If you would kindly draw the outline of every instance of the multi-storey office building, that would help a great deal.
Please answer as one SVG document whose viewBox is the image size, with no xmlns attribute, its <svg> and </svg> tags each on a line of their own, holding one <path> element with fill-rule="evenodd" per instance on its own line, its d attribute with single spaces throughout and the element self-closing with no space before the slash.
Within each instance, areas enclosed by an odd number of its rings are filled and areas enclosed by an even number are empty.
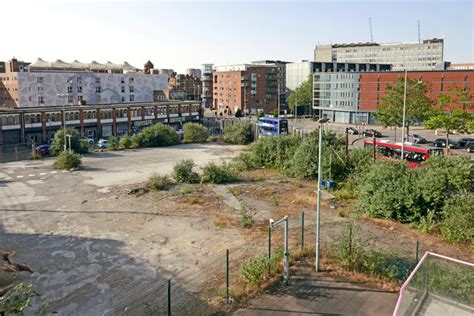
<svg viewBox="0 0 474 316">
<path fill-rule="evenodd" d="M 188 68 L 186 71 L 186 74 L 189 76 L 197 78 L 200 78 L 202 74 L 201 69 L 192 68 Z"/>
<path fill-rule="evenodd" d="M 202 73 L 201 77 L 202 87 L 202 92 L 201 96 L 202 102 L 204 108 L 209 108 L 212 106 L 213 102 L 213 80 L 212 76 L 213 70 L 213 64 L 203 64 L 202 67 Z"/>
<path fill-rule="evenodd" d="M 436 65 L 443 62 L 443 57 L 444 43 L 443 39 L 426 39 L 419 43 L 354 43 L 323 45 L 316 45 L 314 51 L 314 62 L 321 62 L 365 63 L 393 64 L 393 70 L 434 70 Z"/>
<path fill-rule="evenodd" d="M 252 64 L 261 65 L 273 65 L 277 66 L 278 70 L 277 79 L 277 83 L 279 88 L 280 102 L 280 109 L 282 110 L 287 108 L 287 102 L 288 90 L 286 87 L 286 66 L 289 62 L 278 60 L 264 60 L 260 61 L 253 61 Z"/>
<path fill-rule="evenodd" d="M 395 84 L 397 79 L 404 77 L 404 72 L 356 72 L 352 73 L 315 73 L 313 80 L 313 108 L 320 113 L 320 116 L 329 118 L 332 122 L 357 124 L 362 123 L 374 124 L 376 121 L 374 113 L 382 101 L 387 85 L 391 85 Z M 445 70 L 447 71 L 440 71 L 408 72 L 408 78 L 424 82 L 428 88 L 428 97 L 435 101 L 437 100 L 440 94 L 447 93 L 451 87 L 457 87 L 474 91 L 474 70 L 454 71 Z M 458 104 L 459 108 L 469 106 L 466 104 Z M 467 107 L 471 112 L 473 108 Z M 471 105 L 474 100 L 471 100 Z"/>
<path fill-rule="evenodd" d="M 167 102 L 108 104 L 80 106 L 52 106 L 31 108 L 7 109 L 0 110 L 0 155 L 2 145 L 25 143 L 30 143 L 34 140 L 37 144 L 50 142 L 57 130 L 64 126 L 76 128 L 81 136 L 96 138 L 113 136 L 129 135 L 145 126 L 157 123 L 163 123 L 173 125 L 181 125 L 186 122 L 199 121 L 201 103 L 189 101 L 165 101 Z"/>
<path fill-rule="evenodd" d="M 12 108 L 53 106 L 67 102 L 67 104 L 101 104 L 135 102 L 153 102 L 155 92 L 167 89 L 167 75 L 137 73 L 135 68 L 126 63 L 119 65 L 110 63 L 102 64 L 95 62 L 88 64 L 78 62 L 66 63 L 59 60 L 51 63 L 40 59 L 24 68 L 29 72 L 19 71 L 0 73 L 0 102 Z M 66 101 L 60 99 L 57 95 L 67 95 Z"/>
<path fill-rule="evenodd" d="M 278 68 L 273 65 L 263 65 L 244 64 L 240 65 L 218 66 L 213 74 L 213 106 L 217 111 L 222 112 L 229 109 L 233 114 L 238 108 L 245 113 L 255 114 L 259 111 L 263 111 L 267 113 L 277 109 L 278 101 L 277 103 L 278 87 L 277 82 Z"/>
</svg>

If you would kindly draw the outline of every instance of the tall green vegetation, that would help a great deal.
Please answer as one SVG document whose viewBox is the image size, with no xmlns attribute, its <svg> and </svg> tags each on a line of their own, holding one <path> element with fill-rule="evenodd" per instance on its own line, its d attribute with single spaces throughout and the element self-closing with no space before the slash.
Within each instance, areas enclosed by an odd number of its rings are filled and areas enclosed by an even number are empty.
<svg viewBox="0 0 474 316">
<path fill-rule="evenodd" d="M 67 127 L 65 132 L 66 136 L 66 145 L 68 150 L 70 149 L 77 153 L 86 153 L 88 150 L 88 145 L 87 140 L 81 141 L 80 136 L 76 129 L 71 127 Z M 64 129 L 59 129 L 55 134 L 53 141 L 51 144 L 50 149 L 53 155 L 57 155 L 62 152 L 63 152 L 64 148 Z M 71 148 L 69 148 L 69 143 L 71 144 Z M 69 136 L 66 135 L 70 135 L 70 143 L 69 140 Z"/>
<path fill-rule="evenodd" d="M 207 141 L 209 134 L 208 129 L 204 126 L 200 124 L 194 123 L 188 123 L 183 126 L 184 135 L 184 139 L 183 139 L 185 143 L 203 143 Z"/>
<path fill-rule="evenodd" d="M 405 78 L 399 78 L 394 85 L 388 84 L 386 88 L 386 93 L 382 98 L 381 105 L 378 106 L 375 114 L 376 118 L 386 126 L 397 126 L 402 127 L 403 123 L 404 90 L 405 84 Z M 407 79 L 406 108 L 405 126 L 407 130 L 407 136 L 409 133 L 409 127 L 414 120 L 423 121 L 427 116 L 431 109 L 432 101 L 427 95 L 428 89 L 425 84 L 412 79 Z"/>
<path fill-rule="evenodd" d="M 197 183 L 200 181 L 200 177 L 198 173 L 193 170 L 195 166 L 194 161 L 191 159 L 184 159 L 179 161 L 178 161 L 175 165 L 173 169 L 172 176 L 175 181 L 179 183 Z"/>
<path fill-rule="evenodd" d="M 234 144 L 240 144 L 242 145 L 247 144 L 253 141 L 254 137 L 253 138 L 252 123 L 249 121 L 241 121 L 239 122 L 225 127 L 223 133 L 224 134 L 223 138 L 224 142 Z"/>
<path fill-rule="evenodd" d="M 470 128 L 470 125 L 474 119 L 474 115 L 467 111 L 474 106 L 470 102 L 474 97 L 470 92 L 471 91 L 453 87 L 448 90 L 448 93 L 439 95 L 437 104 L 430 112 L 429 118 L 424 122 L 424 126 L 429 129 L 446 129 L 446 153 L 449 145 L 449 134 L 454 130 L 461 132 L 468 132 Z"/>
<path fill-rule="evenodd" d="M 433 157 L 422 167 L 413 169 L 400 162 L 378 161 L 373 164 L 357 177 L 357 209 L 362 212 L 374 217 L 394 220 L 417 225 L 422 231 L 428 232 L 440 229 L 443 238 L 451 242 L 473 242 L 473 230 L 467 227 L 474 227 L 474 211 L 472 207 L 473 198 L 472 193 L 474 186 L 474 169 L 469 157 Z"/>
<path fill-rule="evenodd" d="M 180 143 L 179 137 L 173 128 L 167 125 L 161 124 L 163 123 L 159 123 L 145 128 L 142 131 L 132 136 L 131 141 L 133 147 L 157 147 L 174 145 Z"/>
<path fill-rule="evenodd" d="M 312 104 L 313 94 L 313 77 L 310 73 L 307 80 L 302 83 L 301 85 L 291 92 L 288 98 L 288 105 L 291 110 L 295 112 L 295 103 L 298 106 L 308 106 Z"/>
</svg>

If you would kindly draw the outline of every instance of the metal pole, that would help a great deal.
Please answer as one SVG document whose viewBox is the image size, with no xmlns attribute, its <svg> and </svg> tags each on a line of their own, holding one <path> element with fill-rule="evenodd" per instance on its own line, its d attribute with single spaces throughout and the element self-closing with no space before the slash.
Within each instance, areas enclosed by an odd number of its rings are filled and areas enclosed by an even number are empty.
<svg viewBox="0 0 474 316">
<path fill-rule="evenodd" d="M 65 109 L 65 105 L 63 101 L 63 129 L 64 145 L 64 153 L 67 149 L 66 140 L 66 126 Z"/>
<path fill-rule="evenodd" d="M 69 151 L 72 151 L 71 142 L 71 135 L 68 135 L 69 149 Z"/>
<path fill-rule="evenodd" d="M 372 136 L 373 142 L 373 159 L 375 162 L 376 158 L 376 144 L 375 131 L 373 131 L 373 138 Z"/>
<path fill-rule="evenodd" d="M 417 241 L 416 244 L 416 263 L 420 262 L 419 261 L 419 241 Z"/>
<path fill-rule="evenodd" d="M 347 130 L 346 129 L 345 142 L 345 164 L 349 163 L 348 162 L 348 155 L 349 157 L 348 148 L 349 136 L 348 136 L 349 134 Z"/>
<path fill-rule="evenodd" d="M 285 259 L 285 268 L 284 266 L 285 274 L 285 284 L 287 287 L 289 280 L 289 258 L 288 239 L 288 217 L 286 217 L 285 224 L 285 255 L 284 253 Z"/>
<path fill-rule="evenodd" d="M 304 247 L 304 211 L 302 211 L 301 216 L 301 248 L 303 251 Z"/>
<path fill-rule="evenodd" d="M 271 225 L 269 225 L 268 230 L 268 259 L 271 259 Z"/>
<path fill-rule="evenodd" d="M 278 108 L 278 112 L 277 116 L 278 120 L 278 136 L 280 136 L 280 122 L 279 118 L 280 112 L 280 83 L 278 83 L 278 89 L 277 93 L 278 101 L 277 99 Z"/>
<path fill-rule="evenodd" d="M 401 156 L 402 162 L 404 159 L 404 153 L 405 133 L 405 123 L 406 109 L 407 89 L 407 70 L 405 70 L 404 90 L 403 109 L 402 128 L 402 141 L 401 152 Z"/>
<path fill-rule="evenodd" d="M 229 303 L 229 251 L 227 248 L 226 253 L 226 301 L 228 305 Z"/>
<path fill-rule="evenodd" d="M 171 281 L 169 278 L 168 283 L 168 316 L 171 316 L 172 312 L 171 314 Z"/>
<path fill-rule="evenodd" d="M 295 88 L 295 122 L 297 122 L 297 91 Z"/>
<path fill-rule="evenodd" d="M 320 121 L 319 132 L 319 141 L 318 148 L 319 146 L 318 155 L 318 171 L 317 194 L 317 203 L 316 224 L 316 252 L 315 267 L 317 272 L 319 272 L 320 262 L 320 203 L 321 197 L 322 165 L 322 124 Z"/>
</svg>

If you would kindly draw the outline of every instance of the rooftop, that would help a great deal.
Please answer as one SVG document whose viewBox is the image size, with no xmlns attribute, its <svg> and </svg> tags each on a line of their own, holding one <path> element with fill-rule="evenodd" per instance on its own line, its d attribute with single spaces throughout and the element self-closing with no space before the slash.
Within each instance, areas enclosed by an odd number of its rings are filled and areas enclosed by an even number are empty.
<svg viewBox="0 0 474 316">
<path fill-rule="evenodd" d="M 93 61 L 89 63 L 85 63 L 75 60 L 69 63 L 58 59 L 55 61 L 46 61 L 40 58 L 39 57 L 36 61 L 25 67 L 28 71 L 35 70 L 55 70 L 70 71 L 70 70 L 77 71 L 98 71 L 102 70 L 104 71 L 108 70 L 117 71 L 136 71 L 140 69 L 134 67 L 125 61 L 121 64 L 116 64 L 109 61 L 103 64 L 96 61 Z"/>
</svg>

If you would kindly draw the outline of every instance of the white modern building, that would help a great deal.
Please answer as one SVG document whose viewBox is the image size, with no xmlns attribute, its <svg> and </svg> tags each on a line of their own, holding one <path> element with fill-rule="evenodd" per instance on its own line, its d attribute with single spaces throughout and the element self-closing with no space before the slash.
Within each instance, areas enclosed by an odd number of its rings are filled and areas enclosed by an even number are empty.
<svg viewBox="0 0 474 316">
<path fill-rule="evenodd" d="M 435 70 L 435 66 L 443 61 L 444 39 L 433 38 L 424 40 L 422 42 L 408 43 L 404 43 L 400 42 L 396 43 L 352 43 L 321 45 L 316 45 L 314 51 L 314 62 L 362 63 L 393 64 L 393 71 L 408 70 Z"/>
<path fill-rule="evenodd" d="M 314 73 L 314 62 L 308 61 L 303 61 L 299 62 L 290 63 L 286 64 L 286 88 L 292 91 L 299 87 L 304 81 L 308 80 L 310 74 Z"/>
</svg>

